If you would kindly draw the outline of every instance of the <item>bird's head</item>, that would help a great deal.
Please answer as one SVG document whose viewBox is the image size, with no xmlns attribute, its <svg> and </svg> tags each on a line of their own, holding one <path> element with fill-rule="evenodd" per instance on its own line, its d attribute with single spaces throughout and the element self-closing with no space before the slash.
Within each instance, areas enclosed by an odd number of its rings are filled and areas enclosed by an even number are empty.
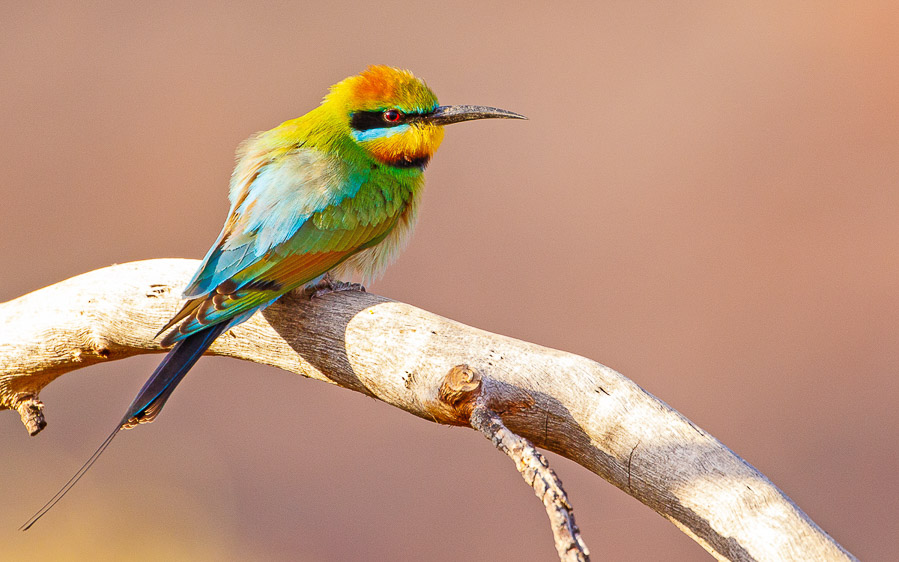
<svg viewBox="0 0 899 562">
<path fill-rule="evenodd" d="M 423 82 L 408 71 L 385 66 L 371 66 L 362 73 L 348 78 L 332 86 L 322 105 L 334 110 L 338 119 L 345 120 L 351 138 L 378 162 L 397 168 L 423 169 L 442 141 L 444 125 L 464 121 L 487 118 L 506 118 L 527 119 L 523 116 L 506 110 L 479 106 L 440 106 L 435 95 Z"/>
</svg>

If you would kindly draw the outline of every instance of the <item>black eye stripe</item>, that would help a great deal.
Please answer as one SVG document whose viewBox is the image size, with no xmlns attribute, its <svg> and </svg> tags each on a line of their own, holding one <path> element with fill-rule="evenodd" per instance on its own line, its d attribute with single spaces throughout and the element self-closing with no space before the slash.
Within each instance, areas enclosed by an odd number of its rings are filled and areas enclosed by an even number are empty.
<svg viewBox="0 0 899 562">
<path fill-rule="evenodd" d="M 363 131 L 377 128 L 394 127 L 406 123 L 409 118 L 404 114 L 400 112 L 400 118 L 396 121 L 388 122 L 383 117 L 384 111 L 359 111 L 352 114 L 350 120 L 350 124 L 353 129 L 359 131 Z"/>
<path fill-rule="evenodd" d="M 431 114 L 431 112 L 419 112 L 407 113 L 397 110 L 399 114 L 399 119 L 395 121 L 387 121 L 384 117 L 385 110 L 379 110 L 375 111 L 361 111 L 353 112 L 350 116 L 350 124 L 351 128 L 357 131 L 364 131 L 377 128 L 385 128 L 399 126 Z"/>
</svg>

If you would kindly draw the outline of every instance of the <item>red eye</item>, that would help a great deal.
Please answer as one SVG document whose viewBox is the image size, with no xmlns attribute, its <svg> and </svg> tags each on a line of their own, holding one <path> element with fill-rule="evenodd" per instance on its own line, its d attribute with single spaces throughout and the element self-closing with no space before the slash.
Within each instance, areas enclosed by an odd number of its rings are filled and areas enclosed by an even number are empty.
<svg viewBox="0 0 899 562">
<path fill-rule="evenodd" d="M 400 121 L 402 115 L 401 112 L 395 109 L 390 109 L 383 112 L 383 119 L 388 122 L 395 123 Z"/>
</svg>

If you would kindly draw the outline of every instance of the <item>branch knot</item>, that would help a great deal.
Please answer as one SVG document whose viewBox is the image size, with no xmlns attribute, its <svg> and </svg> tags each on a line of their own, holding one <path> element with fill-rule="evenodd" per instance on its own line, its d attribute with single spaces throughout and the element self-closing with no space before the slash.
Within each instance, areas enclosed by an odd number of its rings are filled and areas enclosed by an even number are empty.
<svg viewBox="0 0 899 562">
<path fill-rule="evenodd" d="M 452 368 L 445 377 L 438 391 L 438 398 L 443 402 L 453 407 L 458 409 L 467 401 L 472 401 L 479 392 L 482 385 L 482 377 L 477 371 L 471 368 L 466 364 L 461 364 Z"/>
<path fill-rule="evenodd" d="M 483 384 L 483 378 L 479 372 L 465 364 L 460 364 L 451 368 L 442 381 L 437 392 L 437 398 L 440 407 L 436 417 L 440 422 L 456 425 L 469 425 L 472 410 L 481 392 Z"/>
</svg>

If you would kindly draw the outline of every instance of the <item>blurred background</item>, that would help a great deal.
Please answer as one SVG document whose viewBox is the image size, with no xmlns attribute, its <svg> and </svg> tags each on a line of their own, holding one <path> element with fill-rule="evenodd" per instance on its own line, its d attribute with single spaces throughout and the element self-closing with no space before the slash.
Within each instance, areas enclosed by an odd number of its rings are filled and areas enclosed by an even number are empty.
<svg viewBox="0 0 899 562">
<path fill-rule="evenodd" d="M 899 535 L 897 393 L 899 301 L 899 8 L 890 1 L 845 4 L 756 2 L 746 7 L 719 3 L 535 2 L 278 3 L 222 6 L 212 2 L 54 4 L 4 3 L 0 20 L 1 301 L 108 264 L 162 257 L 202 257 L 224 222 L 234 149 L 245 137 L 314 108 L 331 84 L 376 62 L 408 68 L 428 81 L 442 102 L 493 105 L 527 114 L 529 122 L 486 121 L 451 128 L 430 168 L 419 228 L 408 250 L 371 290 L 478 327 L 586 356 L 615 368 L 692 419 L 767 475 L 821 526 L 862 560 L 888 559 Z M 59 379 L 42 393 L 50 426 L 30 439 L 14 412 L 0 413 L 0 543 L 6 556 L 71 560 L 551 560 L 556 558 L 544 510 L 506 458 L 471 430 L 436 426 L 360 395 L 262 366 L 215 358 L 201 360 L 155 424 L 124 435 L 62 503 L 26 535 L 15 530 L 68 479 L 113 427 L 160 357 L 150 356 L 77 371 Z M 566 485 L 586 542 L 599 560 L 705 560 L 706 552 L 654 512 L 576 464 L 550 454 L 550 462 Z M 279 417 L 270 425 L 242 405 L 264 399 Z"/>
</svg>

